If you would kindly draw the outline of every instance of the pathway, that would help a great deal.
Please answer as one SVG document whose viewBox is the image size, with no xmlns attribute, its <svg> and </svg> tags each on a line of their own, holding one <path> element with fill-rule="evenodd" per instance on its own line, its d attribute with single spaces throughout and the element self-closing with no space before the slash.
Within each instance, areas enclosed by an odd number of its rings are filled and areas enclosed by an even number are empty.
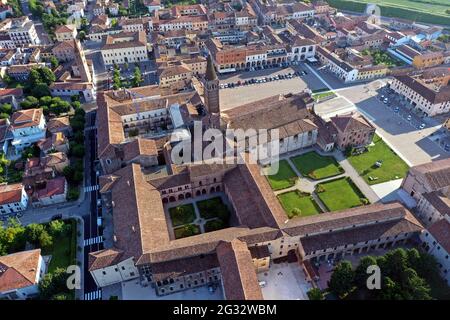
<svg viewBox="0 0 450 320">
<path fill-rule="evenodd" d="M 309 148 L 298 150 L 281 155 L 279 160 L 286 160 L 299 178 L 298 178 L 293 186 L 280 190 L 274 191 L 275 195 L 278 195 L 286 192 L 298 190 L 312 194 L 314 198 L 324 212 L 329 211 L 324 209 L 326 208 L 320 200 L 315 194 L 314 191 L 317 184 L 343 177 L 349 177 L 367 198 L 372 204 L 377 202 L 381 199 L 377 194 L 358 173 L 346 158 L 341 151 L 336 150 L 331 153 L 327 153 L 315 147 L 309 147 Z M 290 158 L 306 153 L 314 151 L 323 156 L 333 156 L 345 171 L 344 173 L 334 176 L 318 180 L 313 180 L 307 177 L 303 177 Z"/>
</svg>

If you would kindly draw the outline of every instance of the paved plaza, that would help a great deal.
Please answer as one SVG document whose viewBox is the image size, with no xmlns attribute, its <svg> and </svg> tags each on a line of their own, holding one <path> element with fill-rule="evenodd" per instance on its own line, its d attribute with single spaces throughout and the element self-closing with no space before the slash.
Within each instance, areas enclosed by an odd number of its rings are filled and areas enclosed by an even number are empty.
<svg viewBox="0 0 450 320">
<path fill-rule="evenodd" d="M 266 272 L 262 272 L 257 275 L 260 282 L 264 281 L 266 283 L 262 288 L 263 296 L 265 300 L 308 300 L 307 292 L 312 288 L 311 284 L 306 280 L 306 276 L 300 265 L 297 263 L 286 263 L 276 264 L 272 263 L 270 269 Z"/>
</svg>

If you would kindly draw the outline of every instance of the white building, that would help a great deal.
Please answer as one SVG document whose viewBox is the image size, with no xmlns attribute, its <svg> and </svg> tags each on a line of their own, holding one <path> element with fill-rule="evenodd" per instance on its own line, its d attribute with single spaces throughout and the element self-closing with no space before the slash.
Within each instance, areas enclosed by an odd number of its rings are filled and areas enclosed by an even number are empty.
<svg viewBox="0 0 450 320">
<path fill-rule="evenodd" d="M 358 69 L 352 66 L 327 50 L 319 46 L 316 51 L 318 57 L 322 64 L 326 65 L 329 71 L 335 74 L 335 76 L 342 80 L 346 83 L 351 82 L 357 80 L 358 74 Z"/>
<path fill-rule="evenodd" d="M 297 36 L 296 36 L 292 44 L 291 45 L 291 50 L 290 57 L 291 61 L 303 61 L 309 58 L 314 58 L 314 57 L 316 53 L 316 46 L 314 42 L 314 41 L 304 38 Z"/>
<path fill-rule="evenodd" d="M 91 254 L 89 257 L 89 270 L 98 287 L 104 287 L 116 283 L 133 279 L 139 276 L 139 272 L 132 258 L 122 260 L 123 252 L 115 249 L 106 249 Z M 107 259 L 102 259 L 103 256 Z"/>
<path fill-rule="evenodd" d="M 13 19 L 12 18 L 10 27 L 7 32 L 9 36 L 16 46 L 19 46 L 27 44 L 32 44 L 36 45 L 41 44 L 37 34 L 34 23 L 27 16 L 19 18 Z"/>
<path fill-rule="evenodd" d="M 34 143 L 44 138 L 45 138 L 46 126 L 46 122 L 43 113 L 43 109 L 29 109 L 27 110 L 21 110 L 14 113 L 11 117 L 11 124 L 10 129 L 13 136 L 13 141 L 12 139 L 11 144 L 15 149 L 16 155 L 20 154 L 23 150 L 25 148 L 30 146 Z"/>
<path fill-rule="evenodd" d="M 27 208 L 28 204 L 29 198 L 22 184 L 18 183 L 19 184 L 12 184 L 8 185 L 6 184 L 0 185 L 0 216 L 5 216 L 10 214 L 19 212 L 23 211 Z"/>
<path fill-rule="evenodd" d="M 423 247 L 427 252 L 435 257 L 438 263 L 438 267 L 440 271 L 441 275 L 446 281 L 449 286 L 450 284 L 450 257 L 449 259 L 450 251 L 450 216 L 446 215 L 445 218 L 438 221 L 433 224 L 426 230 L 422 233 L 420 237 L 423 242 Z"/>
<path fill-rule="evenodd" d="M 410 76 L 395 76 L 390 86 L 390 88 L 400 95 L 404 96 L 409 103 L 418 110 L 422 111 L 424 116 L 434 116 L 440 114 L 446 113 L 450 111 L 450 86 L 439 86 L 432 84 L 426 84 L 418 78 L 414 78 Z"/>
<path fill-rule="evenodd" d="M 39 293 L 38 285 L 45 275 L 46 269 L 46 265 L 41 255 L 41 249 L 32 250 L 19 252 L 0 257 L 0 266 L 3 266 L 0 270 L 0 299 L 21 300 L 34 297 Z"/>
<path fill-rule="evenodd" d="M 136 33 L 128 33 L 124 32 L 107 36 L 106 41 L 101 50 L 102 57 L 105 65 L 129 63 L 148 61 L 147 46 L 147 41 L 145 32 L 141 31 Z"/>
</svg>

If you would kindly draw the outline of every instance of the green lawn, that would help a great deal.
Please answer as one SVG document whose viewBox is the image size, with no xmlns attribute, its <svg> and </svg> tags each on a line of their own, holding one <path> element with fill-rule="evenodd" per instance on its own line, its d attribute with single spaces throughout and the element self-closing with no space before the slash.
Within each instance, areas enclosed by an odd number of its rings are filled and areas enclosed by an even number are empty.
<svg viewBox="0 0 450 320">
<path fill-rule="evenodd" d="M 312 179 L 318 180 L 329 177 L 337 175 L 343 173 L 344 171 L 332 156 L 322 156 L 317 153 L 313 151 L 291 158 L 291 160 L 294 164 L 297 169 L 302 175 L 307 176 Z"/>
<path fill-rule="evenodd" d="M 313 93 L 312 96 L 312 98 L 316 101 L 322 100 L 330 96 L 335 96 L 335 93 L 332 91 L 327 91 L 325 92 L 317 93 Z"/>
<path fill-rule="evenodd" d="M 278 195 L 278 198 L 284 209 L 288 217 L 292 218 L 296 216 L 305 216 L 314 215 L 320 213 L 321 211 L 320 207 L 317 204 L 312 198 L 310 194 L 304 193 L 297 191 L 292 191 L 284 193 Z M 296 212 L 296 208 L 300 210 L 300 212 Z"/>
<path fill-rule="evenodd" d="M 277 190 L 284 189 L 294 185 L 298 177 L 290 166 L 286 159 L 279 162 L 279 169 L 277 174 L 273 175 L 268 175 L 266 176 L 272 189 Z"/>
<path fill-rule="evenodd" d="M 375 135 L 373 141 L 375 145 L 369 147 L 369 151 L 363 153 L 359 155 L 354 155 L 347 158 L 353 166 L 364 179 L 367 183 L 372 185 L 392 180 L 403 178 L 405 177 L 409 169 L 408 165 L 393 151 L 389 148 L 379 136 Z M 381 167 L 377 168 L 374 163 L 381 160 L 382 162 Z"/>
<path fill-rule="evenodd" d="M 187 237 L 195 235 L 200 234 L 200 229 L 198 225 L 194 224 L 191 224 L 187 225 L 180 227 L 174 229 L 175 238 L 178 239 Z"/>
<path fill-rule="evenodd" d="M 319 198 L 330 211 L 336 211 L 350 208 L 359 206 L 364 204 L 365 198 L 361 192 L 351 180 L 350 178 L 345 177 L 322 183 L 316 186 L 316 192 Z"/>
<path fill-rule="evenodd" d="M 197 206 L 199 210 L 200 214 L 201 217 L 205 219 L 209 219 L 218 217 L 224 220 L 228 219 L 229 213 L 228 207 L 223 203 L 221 197 L 216 197 L 210 199 L 204 200 L 197 202 Z"/>
<path fill-rule="evenodd" d="M 187 205 L 183 205 L 176 207 L 174 207 L 169 209 L 169 213 L 172 223 L 173 227 L 178 226 L 190 223 L 194 221 L 196 216 L 194 208 L 192 204 L 185 204 Z"/>
<path fill-rule="evenodd" d="M 381 16 L 390 17 L 397 17 L 407 19 L 413 21 L 444 25 L 450 25 L 450 13 L 448 0 L 328 0 L 327 2 L 332 6 L 339 9 L 357 12 L 364 12 L 367 3 L 373 3 L 379 6 Z"/>
<path fill-rule="evenodd" d="M 59 237 L 53 239 L 53 245 L 49 248 L 44 250 L 43 255 L 51 255 L 52 257 L 49 265 L 48 272 L 53 272 L 57 268 L 66 268 L 70 265 L 76 264 L 76 253 L 77 247 L 76 242 L 77 230 L 76 225 L 77 225 L 75 220 L 69 220 L 65 223 L 71 225 L 70 231 L 67 235 L 63 235 Z"/>
</svg>

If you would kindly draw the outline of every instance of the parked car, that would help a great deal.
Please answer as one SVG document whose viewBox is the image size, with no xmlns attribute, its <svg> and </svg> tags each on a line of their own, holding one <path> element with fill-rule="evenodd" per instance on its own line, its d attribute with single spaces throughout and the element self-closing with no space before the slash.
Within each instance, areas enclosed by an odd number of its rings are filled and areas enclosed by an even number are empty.
<svg viewBox="0 0 450 320">
<path fill-rule="evenodd" d="M 424 129 L 426 126 L 425 122 L 424 124 L 423 122 L 419 127 L 419 129 Z"/>
<path fill-rule="evenodd" d="M 62 219 L 62 214 L 57 214 L 51 217 L 51 221 L 59 220 Z"/>
<path fill-rule="evenodd" d="M 395 113 L 398 113 L 399 111 L 399 107 L 395 107 L 394 110 Z"/>
</svg>

